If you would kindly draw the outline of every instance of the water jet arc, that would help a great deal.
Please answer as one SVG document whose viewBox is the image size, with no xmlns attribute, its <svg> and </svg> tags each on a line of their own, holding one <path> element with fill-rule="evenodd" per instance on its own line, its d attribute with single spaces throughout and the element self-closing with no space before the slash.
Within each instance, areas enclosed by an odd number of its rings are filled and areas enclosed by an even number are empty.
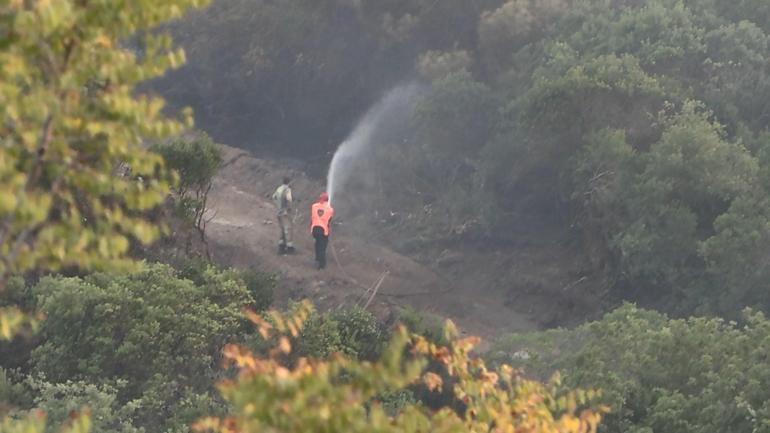
<svg viewBox="0 0 770 433">
<path fill-rule="evenodd" d="M 416 97 L 421 93 L 421 86 L 415 82 L 397 86 L 386 93 L 383 98 L 370 108 L 357 124 L 349 136 L 339 146 L 332 159 L 327 178 L 327 191 L 331 202 L 353 173 L 352 164 L 356 159 L 365 155 L 375 140 L 377 135 L 384 126 L 392 127 L 389 121 L 395 117 L 404 117 L 410 113 L 416 102 Z"/>
</svg>

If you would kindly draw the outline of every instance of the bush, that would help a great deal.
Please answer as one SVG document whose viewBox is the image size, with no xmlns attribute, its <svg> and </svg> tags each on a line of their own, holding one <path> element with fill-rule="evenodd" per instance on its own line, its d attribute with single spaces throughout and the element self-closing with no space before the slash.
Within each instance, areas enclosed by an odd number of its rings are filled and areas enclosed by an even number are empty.
<svg viewBox="0 0 770 433">
<path fill-rule="evenodd" d="M 211 189 L 213 180 L 223 161 L 223 151 L 207 135 L 202 134 L 192 139 L 177 139 L 167 144 L 154 146 L 153 149 L 163 157 L 167 166 L 179 174 L 179 181 L 175 189 L 175 202 L 178 215 L 192 224 L 198 232 L 201 241 L 207 246 L 205 237 L 207 202 L 208 194 Z M 207 248 L 205 253 L 209 254 Z"/>
<path fill-rule="evenodd" d="M 342 350 L 345 354 L 356 359 L 372 361 L 378 359 L 388 336 L 382 326 L 372 314 L 365 310 L 359 307 L 351 307 L 335 311 L 330 314 L 330 319 L 336 323 L 340 339 Z"/>
<path fill-rule="evenodd" d="M 15 411 L 20 407 L 24 407 L 30 404 L 32 399 L 31 394 L 21 381 L 16 378 L 19 375 L 0 367 L 0 417 L 5 417 L 6 415 Z"/>
<path fill-rule="evenodd" d="M 256 356 L 244 348 L 232 344 L 223 351 L 230 364 L 237 368 L 239 376 L 220 385 L 223 395 L 231 404 L 230 416 L 204 418 L 193 426 L 197 432 L 215 432 L 230 431 L 232 426 L 243 432 L 263 432 L 268 431 L 289 433 L 324 432 L 347 432 L 413 433 L 431 431 L 454 433 L 478 431 L 593 433 L 601 417 L 599 412 L 584 408 L 592 404 L 595 392 L 557 390 L 557 380 L 547 385 L 521 379 L 508 366 L 493 370 L 487 369 L 483 361 L 469 356 L 476 339 L 459 339 L 455 327 L 448 322 L 445 332 L 451 346 L 439 347 L 418 336 L 410 336 L 403 327 L 398 328 L 377 362 L 364 362 L 337 355 L 328 360 L 306 359 L 291 365 L 285 365 L 285 357 L 291 353 L 290 338 L 294 338 L 312 313 L 310 303 L 303 303 L 289 316 L 270 311 L 271 323 L 258 316 L 250 317 L 265 338 L 274 343 L 264 356 Z M 408 400 L 408 393 L 399 393 L 408 384 L 419 382 L 434 390 L 445 386 L 437 375 L 425 371 L 428 357 L 441 362 L 456 380 L 451 392 L 465 403 L 465 410 L 458 412 L 446 407 L 433 411 L 423 406 L 404 401 L 406 407 L 393 417 L 388 417 L 385 408 L 375 400 L 379 397 L 397 395 L 396 400 Z"/>
<path fill-rule="evenodd" d="M 380 393 L 372 400 L 380 404 L 387 415 L 391 417 L 395 417 L 408 407 L 418 405 L 419 403 L 410 389 L 402 389 L 400 390 Z"/>
<path fill-rule="evenodd" d="M 221 349 L 226 343 L 242 340 L 244 327 L 240 309 L 253 303 L 250 293 L 234 272 L 205 268 L 195 282 L 178 278 L 170 267 L 163 265 L 148 265 L 144 271 L 128 275 L 94 274 L 84 278 L 46 277 L 33 290 L 40 310 L 47 316 L 41 331 L 43 341 L 32 353 L 32 367 L 52 383 L 59 384 L 74 381 L 97 385 L 122 383 L 117 393 L 119 406 L 140 400 L 141 404 L 132 418 L 133 425 L 153 431 L 159 431 L 188 423 L 202 412 L 189 409 L 204 406 L 207 412 L 218 406 L 209 394 L 214 380 L 220 374 L 217 367 Z M 107 392 L 106 388 L 99 388 L 100 392 Z"/>
<path fill-rule="evenodd" d="M 176 192 L 179 197 L 184 197 L 191 193 L 193 197 L 200 198 L 201 194 L 207 193 L 212 181 L 223 161 L 223 151 L 205 133 L 190 139 L 176 139 L 167 144 L 153 146 L 153 150 L 162 156 L 168 168 L 172 169 L 178 173 L 179 181 L 176 188 Z"/>
<path fill-rule="evenodd" d="M 347 308 L 322 315 L 315 313 L 310 318 L 296 340 L 296 355 L 301 356 L 309 356 L 319 358 L 323 358 L 337 352 L 342 353 L 354 359 L 367 360 L 377 359 L 388 336 L 382 326 L 372 314 L 360 308 Z"/>
<path fill-rule="evenodd" d="M 664 315 L 626 305 L 606 315 L 601 321 L 587 324 L 572 331 L 553 331 L 531 334 L 525 337 L 509 336 L 498 340 L 489 352 L 496 362 L 510 362 L 515 366 L 545 374 L 561 369 L 565 387 L 588 387 L 602 389 L 602 400 L 612 409 L 603 424 L 608 432 L 705 432 L 728 431 L 732 433 L 767 432 L 770 424 L 770 389 L 763 385 L 770 381 L 766 360 L 770 344 L 770 322 L 762 314 L 747 312 L 742 324 L 715 318 L 670 319 Z"/>
<path fill-rule="evenodd" d="M 420 312 L 412 307 L 407 307 L 399 313 L 398 321 L 403 325 L 411 332 L 423 336 L 434 344 L 446 345 L 447 341 L 444 335 L 442 325 L 442 320 L 440 317 L 427 313 Z"/>
<path fill-rule="evenodd" d="M 256 311 L 264 311 L 271 307 L 274 300 L 274 292 L 276 281 L 274 276 L 261 272 L 250 270 L 241 272 L 241 277 L 253 300 L 252 308 Z"/>
<path fill-rule="evenodd" d="M 52 433 L 58 430 L 57 426 L 62 425 L 68 420 L 72 413 L 87 406 L 92 422 L 92 431 L 100 433 L 144 433 L 144 429 L 133 426 L 133 419 L 141 404 L 140 400 L 131 401 L 125 404 L 120 403 L 118 396 L 121 387 L 125 385 L 125 381 L 119 381 L 115 387 L 107 384 L 95 385 L 80 381 L 55 384 L 50 383 L 41 378 L 29 378 L 28 385 L 33 389 L 37 395 L 34 401 L 35 408 L 44 410 L 49 421 L 45 433 Z"/>
<path fill-rule="evenodd" d="M 253 301 L 253 303 L 248 307 L 256 311 L 264 311 L 272 305 L 274 298 L 274 290 L 276 282 L 275 277 L 272 275 L 251 270 L 242 271 L 229 268 L 220 267 L 213 263 L 200 257 L 192 257 L 187 259 L 177 267 L 177 271 L 179 278 L 187 279 L 198 285 L 206 285 L 206 274 L 211 272 L 223 274 L 226 279 L 240 280 L 248 291 Z"/>
</svg>

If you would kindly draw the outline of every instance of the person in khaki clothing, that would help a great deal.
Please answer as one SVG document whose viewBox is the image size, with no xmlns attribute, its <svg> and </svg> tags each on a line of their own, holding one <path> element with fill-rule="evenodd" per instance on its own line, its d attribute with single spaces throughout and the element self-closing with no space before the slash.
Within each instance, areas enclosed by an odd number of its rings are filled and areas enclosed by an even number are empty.
<svg viewBox="0 0 770 433">
<path fill-rule="evenodd" d="M 280 230 L 279 247 L 279 254 L 291 254 L 295 251 L 292 239 L 292 221 L 291 217 L 292 193 L 290 186 L 290 177 L 284 177 L 282 185 L 279 186 L 273 194 L 272 198 L 276 205 L 277 209 L 277 217 Z"/>
</svg>

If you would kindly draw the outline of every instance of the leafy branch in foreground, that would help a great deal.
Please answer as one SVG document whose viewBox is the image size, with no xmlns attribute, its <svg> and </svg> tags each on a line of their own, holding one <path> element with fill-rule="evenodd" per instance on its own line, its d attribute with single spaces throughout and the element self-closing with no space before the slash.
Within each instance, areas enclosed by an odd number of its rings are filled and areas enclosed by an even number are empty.
<svg viewBox="0 0 770 433">
<path fill-rule="evenodd" d="M 205 4 L 207 0 L 134 0 L 120 5 L 112 1 L 38 0 L 0 0 L 0 295 L 10 275 L 33 271 L 55 271 L 69 266 L 85 269 L 126 269 L 136 264 L 126 256 L 131 238 L 146 244 L 156 239 L 161 230 L 146 218 L 146 211 L 163 202 L 170 188 L 161 157 L 149 151 L 142 143 L 147 139 L 160 139 L 180 132 L 193 121 L 188 111 L 183 121 L 168 119 L 163 115 L 164 101 L 159 98 L 136 95 L 136 84 L 159 76 L 184 62 L 184 52 L 172 48 L 170 36 L 149 31 L 165 22 L 180 17 L 187 9 Z M 34 322 L 13 305 L 0 310 L 0 341 L 9 339 Z M 42 432 L 45 426 L 44 415 L 32 415 L 26 419 L 0 419 L 0 432 Z M 89 417 L 76 418 L 67 432 L 86 432 L 89 428 Z"/>
<path fill-rule="evenodd" d="M 204 0 L 177 0 L 158 3 L 151 0 L 132 1 L 130 6 L 117 8 L 111 2 L 45 1 L 20 1 L 0 0 L 0 7 L 0 180 L 0 288 L 9 274 L 37 270 L 56 270 L 65 266 L 102 269 L 129 266 L 133 263 L 125 258 L 131 238 L 147 244 L 158 237 L 160 231 L 144 217 L 143 212 L 161 203 L 170 190 L 161 157 L 149 151 L 142 143 L 147 139 L 160 139 L 180 132 L 192 122 L 189 111 L 184 122 L 166 118 L 163 113 L 164 101 L 159 98 L 135 95 L 137 83 L 160 76 L 184 62 L 184 52 L 172 48 L 170 36 L 146 32 L 166 21 L 180 17 L 186 9 L 204 4 Z"/>
<path fill-rule="evenodd" d="M 326 360 L 302 358 L 290 364 L 291 339 L 297 336 L 314 308 L 308 301 L 300 304 L 287 317 L 273 310 L 265 318 L 248 312 L 249 319 L 257 325 L 262 336 L 273 344 L 265 356 L 256 355 L 244 347 L 229 345 L 224 350 L 227 366 L 238 370 L 238 378 L 220 383 L 220 390 L 233 409 L 228 417 L 202 419 L 192 427 L 198 432 L 280 432 L 284 433 L 325 432 L 506 432 L 539 432 L 582 433 L 595 432 L 605 407 L 588 408 L 597 395 L 595 391 L 560 391 L 558 375 L 548 385 L 524 379 L 507 365 L 490 371 L 481 359 L 472 357 L 470 352 L 479 339 L 475 337 L 460 339 L 453 324 L 449 321 L 444 328 L 449 346 L 438 346 L 419 336 L 411 335 L 402 327 L 397 328 L 389 345 L 377 362 L 356 361 L 337 354 Z M 377 399 L 378 395 L 421 383 L 435 391 L 446 385 L 440 376 L 426 370 L 429 360 L 439 361 L 448 371 L 460 409 L 445 407 L 435 412 L 419 405 L 410 404 L 394 417 L 388 416 Z"/>
</svg>

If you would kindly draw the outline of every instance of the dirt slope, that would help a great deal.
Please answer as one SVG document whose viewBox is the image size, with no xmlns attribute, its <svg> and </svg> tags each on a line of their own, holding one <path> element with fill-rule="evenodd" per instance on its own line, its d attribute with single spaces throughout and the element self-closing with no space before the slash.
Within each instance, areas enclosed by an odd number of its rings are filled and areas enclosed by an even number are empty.
<svg viewBox="0 0 770 433">
<path fill-rule="evenodd" d="M 515 305 L 512 309 L 508 291 L 499 286 L 482 290 L 451 270 L 452 263 L 434 269 L 384 247 L 353 236 L 352 229 L 346 227 L 344 215 L 339 216 L 340 223 L 334 226 L 327 270 L 319 271 L 314 268 L 312 239 L 309 234 L 306 212 L 324 186 L 306 177 L 298 164 L 291 161 L 267 161 L 255 158 L 240 150 L 225 146 L 225 165 L 216 179 L 210 194 L 211 219 L 207 228 L 212 255 L 216 261 L 236 267 L 261 269 L 278 274 L 279 286 L 277 297 L 280 302 L 309 296 L 321 309 L 354 304 L 364 305 L 369 297 L 367 291 L 385 274 L 383 282 L 368 308 L 383 318 L 392 317 L 401 308 L 407 305 L 453 319 L 464 331 L 488 339 L 504 332 L 530 330 L 539 328 L 536 312 L 526 305 Z M 295 242 L 298 252 L 292 256 L 276 255 L 278 230 L 275 220 L 275 211 L 269 197 L 284 175 L 291 176 L 296 205 L 295 222 Z M 336 252 L 339 263 L 332 256 Z M 474 265 L 470 263 L 456 269 Z"/>
</svg>

